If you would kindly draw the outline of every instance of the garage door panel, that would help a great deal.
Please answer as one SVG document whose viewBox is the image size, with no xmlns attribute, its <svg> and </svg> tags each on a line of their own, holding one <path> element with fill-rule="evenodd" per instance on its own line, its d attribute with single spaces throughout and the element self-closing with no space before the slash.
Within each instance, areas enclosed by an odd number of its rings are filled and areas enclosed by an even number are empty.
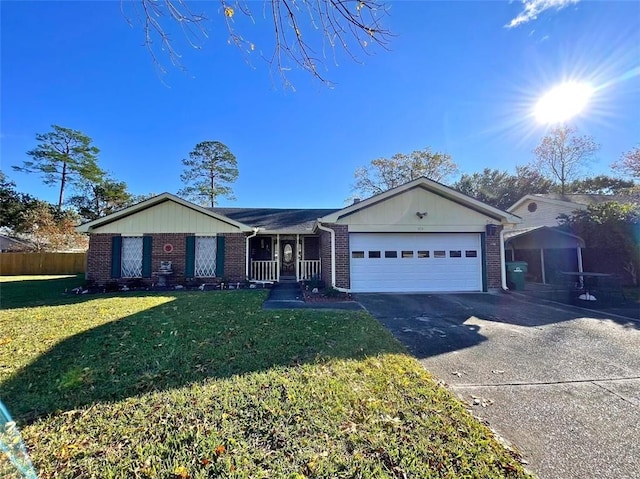
<svg viewBox="0 0 640 479">
<path fill-rule="evenodd" d="M 395 233 L 351 233 L 350 238 L 351 257 L 350 262 L 351 289 L 356 292 L 391 292 L 448 291 L 482 291 L 482 274 L 480 240 L 480 235 L 476 233 L 435 234 Z M 394 257 L 385 257 L 385 251 L 395 251 Z M 436 257 L 436 252 L 445 257 Z M 429 257 L 418 257 L 419 250 L 421 255 Z"/>
</svg>

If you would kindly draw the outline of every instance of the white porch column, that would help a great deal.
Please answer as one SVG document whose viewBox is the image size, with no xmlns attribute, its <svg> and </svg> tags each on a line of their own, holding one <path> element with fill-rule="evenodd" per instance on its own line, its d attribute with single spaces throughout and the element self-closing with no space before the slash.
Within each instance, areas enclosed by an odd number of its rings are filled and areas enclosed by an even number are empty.
<svg viewBox="0 0 640 479">
<path fill-rule="evenodd" d="M 280 238 L 280 234 L 276 234 L 276 245 L 274 249 L 274 254 L 278 255 L 277 256 L 277 262 L 276 266 L 277 270 L 276 272 L 276 276 L 278 283 L 280 280 L 281 259 L 280 248 L 281 250 Z"/>
<path fill-rule="evenodd" d="M 577 248 L 577 252 L 578 270 L 579 272 L 583 272 L 583 265 L 582 250 L 580 245 L 578 245 Z"/>
<path fill-rule="evenodd" d="M 296 277 L 296 281 L 300 281 L 300 249 L 299 234 L 296 234 L 296 240 L 295 257 Z"/>
<path fill-rule="evenodd" d="M 544 250 L 542 247 L 540 250 L 540 261 L 541 265 L 542 283 L 546 285 L 545 269 Z"/>
</svg>

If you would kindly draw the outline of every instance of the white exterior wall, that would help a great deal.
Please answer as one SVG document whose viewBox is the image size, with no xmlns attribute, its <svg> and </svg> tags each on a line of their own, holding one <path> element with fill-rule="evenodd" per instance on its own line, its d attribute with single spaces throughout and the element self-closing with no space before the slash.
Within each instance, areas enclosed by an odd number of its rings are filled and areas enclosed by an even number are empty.
<svg viewBox="0 0 640 479">
<path fill-rule="evenodd" d="M 557 217 L 562 214 L 571 215 L 576 209 L 586 209 L 586 206 L 569 203 L 563 204 L 547 202 L 542 199 L 536 199 L 526 201 L 515 209 L 508 211 L 511 213 L 521 217 L 523 221 L 516 228 L 525 228 L 539 226 L 543 226 L 554 227 L 559 225 Z M 531 212 L 527 209 L 530 203 L 537 203 L 537 211 Z"/>
<path fill-rule="evenodd" d="M 161 233 L 184 233 L 207 234 L 230 233 L 241 231 L 237 227 L 172 201 L 165 201 L 107 224 L 94 228 L 91 233 L 119 233 L 123 235 L 132 234 Z"/>
</svg>

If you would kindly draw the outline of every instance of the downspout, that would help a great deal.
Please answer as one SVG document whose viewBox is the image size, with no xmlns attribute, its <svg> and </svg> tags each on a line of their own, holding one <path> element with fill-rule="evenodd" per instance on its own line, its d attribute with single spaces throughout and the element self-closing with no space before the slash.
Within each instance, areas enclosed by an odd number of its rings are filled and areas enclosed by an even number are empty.
<svg viewBox="0 0 640 479">
<path fill-rule="evenodd" d="M 251 280 L 250 275 L 250 239 L 256 236 L 257 236 L 258 232 L 259 232 L 260 228 L 256 227 L 257 228 L 253 228 L 253 234 L 250 235 L 246 237 L 246 276 L 247 280 Z"/>
<path fill-rule="evenodd" d="M 318 219 L 317 222 L 318 229 L 330 233 L 331 237 L 331 287 L 341 292 L 345 292 L 346 293 L 350 292 L 349 289 L 337 287 L 336 284 L 336 265 L 335 242 L 335 232 L 333 229 L 326 227 L 322 225 L 320 219 Z"/>
<path fill-rule="evenodd" d="M 506 272 L 505 257 L 504 234 L 505 232 L 504 225 L 500 232 L 499 238 L 500 244 L 500 254 L 501 262 L 500 260 L 501 272 L 501 279 L 502 287 L 503 291 L 507 291 L 510 289 L 507 287 Z"/>
<path fill-rule="evenodd" d="M 331 257 L 331 287 L 335 288 L 336 283 L 335 262 L 335 232 L 333 229 L 326 227 L 322 225 L 319 219 L 317 221 L 317 225 L 320 230 L 330 233 Z"/>
</svg>

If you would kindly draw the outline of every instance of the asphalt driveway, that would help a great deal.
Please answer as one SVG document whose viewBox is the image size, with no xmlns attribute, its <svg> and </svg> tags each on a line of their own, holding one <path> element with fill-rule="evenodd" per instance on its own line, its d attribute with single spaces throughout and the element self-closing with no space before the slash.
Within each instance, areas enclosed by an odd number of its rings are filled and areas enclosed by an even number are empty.
<svg viewBox="0 0 640 479">
<path fill-rule="evenodd" d="M 359 294 L 356 299 L 410 349 L 427 369 L 448 384 L 451 389 L 471 404 L 475 414 L 488 421 L 491 427 L 515 446 L 529 463 L 530 469 L 543 479 L 572 478 L 638 478 L 640 474 L 640 322 L 604 313 L 595 313 L 578 308 L 540 301 L 534 302 L 508 294 L 441 294 L 437 295 Z"/>
</svg>

